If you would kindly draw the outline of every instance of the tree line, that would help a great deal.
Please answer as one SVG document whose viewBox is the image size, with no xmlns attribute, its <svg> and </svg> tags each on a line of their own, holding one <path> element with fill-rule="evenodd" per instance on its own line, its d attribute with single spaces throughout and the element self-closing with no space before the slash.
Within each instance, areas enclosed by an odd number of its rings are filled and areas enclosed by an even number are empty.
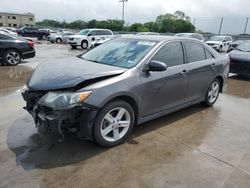
<svg viewBox="0 0 250 188">
<path fill-rule="evenodd" d="M 175 14 L 166 13 L 168 14 L 159 15 L 156 19 L 157 20 L 149 22 L 143 23 L 134 23 L 128 26 L 124 26 L 123 22 L 124 21 L 115 19 L 115 20 L 111 19 L 100 21 L 98 21 L 94 19 L 87 22 L 82 20 L 77 20 L 69 23 L 65 21 L 61 22 L 55 20 L 51 20 L 45 19 L 41 22 L 37 22 L 36 25 L 39 27 L 65 28 L 72 29 L 100 28 L 109 29 L 113 31 L 117 31 L 138 32 L 151 32 L 168 33 L 191 32 L 195 32 L 195 28 L 194 26 L 190 21 L 190 17 L 185 14 L 186 13 L 179 11 L 177 11 L 173 13 Z"/>
</svg>

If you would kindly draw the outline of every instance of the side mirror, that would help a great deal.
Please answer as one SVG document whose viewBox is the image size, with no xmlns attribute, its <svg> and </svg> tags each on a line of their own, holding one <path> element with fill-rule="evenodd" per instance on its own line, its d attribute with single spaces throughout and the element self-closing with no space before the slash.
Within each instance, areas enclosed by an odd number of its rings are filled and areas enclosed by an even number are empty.
<svg viewBox="0 0 250 188">
<path fill-rule="evenodd" d="M 167 65 L 164 63 L 159 61 L 153 60 L 151 61 L 147 64 L 143 70 L 144 72 L 148 72 L 152 71 L 153 72 L 161 72 L 167 70 Z"/>
<path fill-rule="evenodd" d="M 226 40 L 223 40 L 223 42 L 226 42 Z"/>
<path fill-rule="evenodd" d="M 92 34 L 90 33 L 86 36 L 92 36 Z"/>
</svg>

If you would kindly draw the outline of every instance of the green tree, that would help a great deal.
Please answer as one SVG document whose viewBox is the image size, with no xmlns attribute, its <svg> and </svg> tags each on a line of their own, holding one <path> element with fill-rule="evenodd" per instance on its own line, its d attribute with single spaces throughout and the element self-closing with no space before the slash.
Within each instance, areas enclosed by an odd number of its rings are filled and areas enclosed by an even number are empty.
<svg viewBox="0 0 250 188">
<path fill-rule="evenodd" d="M 190 21 L 190 17 L 185 14 L 184 12 L 180 11 L 176 11 L 175 10 L 174 15 L 176 18 L 177 19 L 185 20 L 186 21 Z"/>
<path fill-rule="evenodd" d="M 92 20 L 87 23 L 87 28 L 96 28 L 97 22 L 95 19 Z"/>
</svg>

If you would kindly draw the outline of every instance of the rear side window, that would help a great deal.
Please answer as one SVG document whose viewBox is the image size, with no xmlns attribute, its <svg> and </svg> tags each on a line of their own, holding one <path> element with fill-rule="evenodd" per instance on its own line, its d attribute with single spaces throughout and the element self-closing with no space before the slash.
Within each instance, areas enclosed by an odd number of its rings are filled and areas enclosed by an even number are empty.
<svg viewBox="0 0 250 188">
<path fill-rule="evenodd" d="M 205 48 L 206 58 L 209 59 L 214 59 L 214 57 L 210 51 L 206 49 Z"/>
<path fill-rule="evenodd" d="M 183 51 L 182 46 L 180 42 L 172 42 L 170 43 L 169 43 L 160 48 L 160 49 L 154 56 L 151 60 L 154 60 L 159 61 L 165 63 L 168 67 L 175 66 L 183 64 L 184 59 L 183 55 Z"/>
<path fill-rule="evenodd" d="M 185 45 L 185 47 L 186 49 L 188 62 L 195 62 L 205 60 L 206 58 L 204 49 L 202 45 L 194 42 L 187 42 L 186 40 Z"/>
<path fill-rule="evenodd" d="M 103 31 L 101 30 L 96 30 L 95 33 L 96 31 L 96 35 L 104 35 Z"/>
</svg>

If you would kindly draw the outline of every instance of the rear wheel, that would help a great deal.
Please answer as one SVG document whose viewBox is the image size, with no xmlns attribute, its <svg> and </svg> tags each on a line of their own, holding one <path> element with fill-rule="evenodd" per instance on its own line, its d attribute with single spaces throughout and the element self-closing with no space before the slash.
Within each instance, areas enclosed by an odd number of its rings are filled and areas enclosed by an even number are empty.
<svg viewBox="0 0 250 188">
<path fill-rule="evenodd" d="M 4 63 L 10 65 L 14 66 L 20 63 L 21 61 L 21 55 L 17 50 L 11 49 L 9 50 L 8 50 L 4 53 L 3 58 Z"/>
<path fill-rule="evenodd" d="M 208 107 L 213 105 L 217 100 L 218 98 L 221 86 L 221 83 L 219 79 L 218 81 L 217 77 L 211 84 L 212 85 L 210 85 L 205 97 L 205 101 L 202 102 L 202 105 L 207 106 L 208 106 Z"/>
<path fill-rule="evenodd" d="M 132 130 L 133 129 L 135 117 L 133 108 L 132 108 L 127 102 L 123 101 L 118 100 L 120 101 L 114 101 L 110 103 L 107 104 L 100 112 L 97 116 L 97 117 L 94 124 L 93 130 L 94 138 L 97 144 L 102 145 L 100 146 L 110 147 L 118 145 L 124 142 Z"/>
<path fill-rule="evenodd" d="M 42 36 L 43 41 L 44 40 L 48 39 L 47 38 L 47 37 L 44 33 Z"/>
</svg>

